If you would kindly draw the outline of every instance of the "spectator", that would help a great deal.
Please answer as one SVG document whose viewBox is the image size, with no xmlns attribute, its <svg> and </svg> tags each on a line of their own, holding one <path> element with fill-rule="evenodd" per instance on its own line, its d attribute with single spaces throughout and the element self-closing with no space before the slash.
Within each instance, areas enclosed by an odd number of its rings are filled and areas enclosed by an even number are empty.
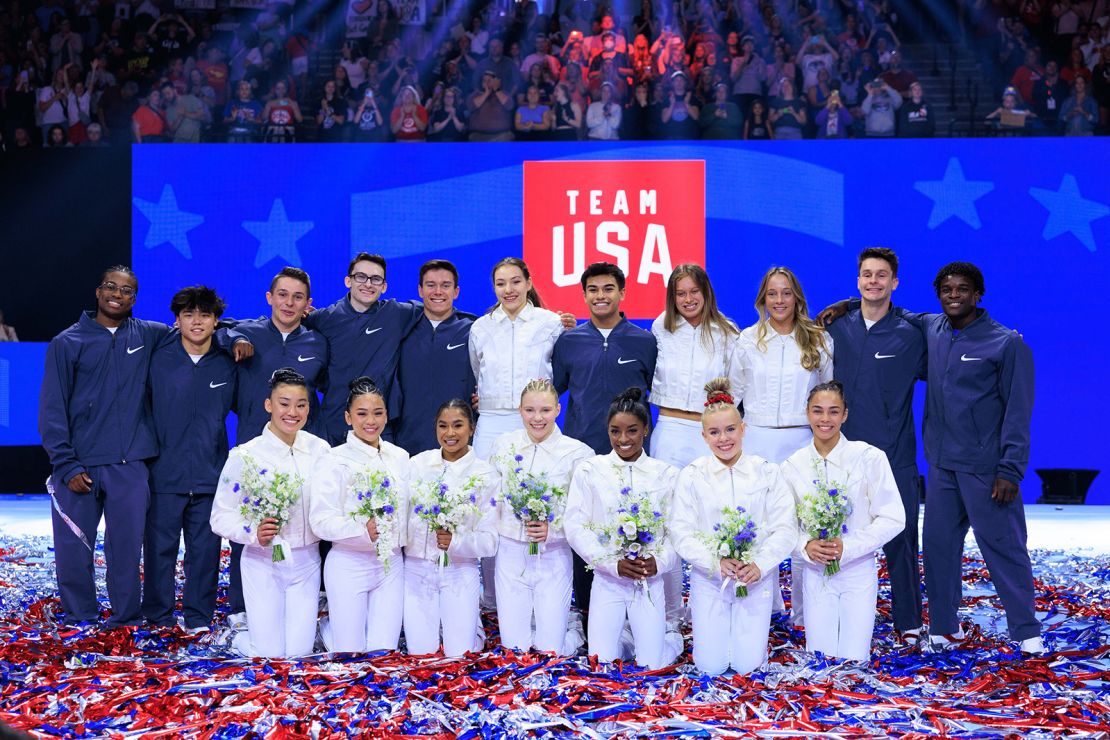
<svg viewBox="0 0 1110 740">
<path fill-rule="evenodd" d="M 829 138 L 847 138 L 853 121 L 851 114 L 842 105 L 838 91 L 832 90 L 828 95 L 825 106 L 817 113 L 815 118 L 817 139 Z"/>
<path fill-rule="evenodd" d="M 1001 105 L 985 117 L 987 120 L 996 121 L 999 128 L 1006 129 L 1025 129 L 1029 119 L 1035 117 L 1034 113 L 1025 107 L 1021 101 L 1016 89 L 1008 86 L 1003 93 Z"/>
<path fill-rule="evenodd" d="M 552 140 L 571 141 L 577 140 L 582 127 L 583 119 L 582 108 L 578 103 L 571 99 L 569 89 L 565 82 L 555 86 L 553 110 L 554 122 L 552 133 Z"/>
<path fill-rule="evenodd" d="M 83 50 L 83 42 L 81 36 L 74 32 L 68 18 L 62 18 L 58 30 L 50 39 L 49 47 L 52 61 L 51 68 L 57 70 L 62 69 L 71 64 L 80 66 L 81 62 L 81 54 Z"/>
<path fill-rule="evenodd" d="M 881 77 L 886 84 L 900 95 L 903 100 L 907 99 L 910 94 L 910 86 L 919 79 L 913 72 L 901 68 L 901 54 L 896 51 L 891 53 L 888 70 Z"/>
<path fill-rule="evenodd" d="M 553 113 L 549 106 L 541 103 L 539 86 L 532 84 L 527 87 L 525 95 L 525 103 L 517 108 L 514 121 L 514 128 L 518 140 L 529 141 L 539 140 L 545 138 L 544 134 L 553 127 Z"/>
<path fill-rule="evenodd" d="M 352 93 L 352 87 L 346 67 L 341 64 L 337 64 L 334 70 L 334 79 L 336 88 L 335 92 L 336 96 L 348 101 Z M 400 84 L 399 78 L 396 84 Z"/>
<path fill-rule="evenodd" d="M 473 94 L 469 100 L 469 108 L 471 112 L 469 124 L 471 141 L 508 141 L 513 140 L 512 128 L 513 120 L 512 114 L 513 104 L 509 95 L 501 89 L 502 81 L 497 72 L 490 68 L 483 72 L 478 91 Z M 491 56 L 496 40 L 491 40 Z"/>
<path fill-rule="evenodd" d="M 378 142 L 384 139 L 384 120 L 374 90 L 368 85 L 365 89 L 353 119 L 356 139 L 361 142 Z"/>
<path fill-rule="evenodd" d="M 860 53 L 858 69 L 858 84 L 865 90 L 871 81 L 880 76 L 882 71 L 875 61 L 874 55 L 872 51 L 865 49 Z"/>
<path fill-rule="evenodd" d="M 16 331 L 12 326 L 5 323 L 3 311 L 0 309 L 0 342 L 19 342 Z"/>
<path fill-rule="evenodd" d="M 775 139 L 802 139 L 802 130 L 807 121 L 806 107 L 795 96 L 793 80 L 784 79 L 779 82 L 779 96 L 773 99 L 770 106 L 769 120 L 773 128 Z"/>
<path fill-rule="evenodd" d="M 1061 78 L 1068 84 L 1073 86 L 1076 79 L 1083 78 L 1090 84 L 1092 77 L 1091 71 L 1085 65 L 1083 53 L 1079 48 L 1073 48 L 1070 53 L 1069 64 L 1060 71 Z"/>
<path fill-rule="evenodd" d="M 671 76 L 671 88 L 666 94 L 666 103 L 660 113 L 660 133 L 662 139 L 697 139 L 699 110 L 692 100 L 691 92 L 687 89 L 688 79 L 685 73 L 681 71 L 676 71 Z"/>
<path fill-rule="evenodd" d="M 585 38 L 584 47 L 588 57 L 591 61 L 595 55 L 601 53 L 604 47 L 604 36 L 608 33 L 612 33 L 614 37 L 615 50 L 622 54 L 627 54 L 627 41 L 623 34 L 617 29 L 613 16 L 606 14 L 601 17 L 599 33 Z"/>
<path fill-rule="evenodd" d="M 13 137 L 14 151 L 20 152 L 25 151 L 30 151 L 38 147 L 38 138 L 32 138 L 32 134 L 28 128 L 21 126 L 17 126 L 13 132 Z"/>
<path fill-rule="evenodd" d="M 54 72 L 52 86 L 41 88 L 38 93 L 38 109 L 43 130 L 44 143 L 46 143 L 50 126 L 61 125 L 64 131 L 68 123 L 68 107 L 71 95 L 64 69 L 59 69 Z"/>
<path fill-rule="evenodd" d="M 93 122 L 88 125 L 86 132 L 86 139 L 79 144 L 79 146 L 93 148 L 107 147 L 108 143 L 103 139 L 102 128 L 100 124 Z"/>
<path fill-rule="evenodd" d="M 1090 23 L 1088 29 L 1088 36 L 1084 43 L 1079 47 L 1083 54 L 1084 58 L 1084 64 L 1087 68 L 1092 69 L 1097 65 L 1100 59 L 1100 53 L 1105 43 L 1104 39 L 1109 38 L 1106 33 L 1106 29 L 1097 20 Z"/>
<path fill-rule="evenodd" d="M 831 73 L 826 69 L 821 69 L 818 73 L 816 83 L 806 90 L 806 99 L 808 106 L 807 114 L 813 120 L 817 113 L 824 109 L 830 94 L 833 90 L 831 82 Z"/>
<path fill-rule="evenodd" d="M 627 54 L 616 49 L 616 35 L 610 31 L 602 34 L 602 50 L 589 61 L 589 74 L 591 78 L 601 71 L 603 61 L 610 61 L 617 74 L 626 78 L 632 76 L 633 70 Z"/>
<path fill-rule="evenodd" d="M 422 142 L 426 140 L 426 131 L 428 124 L 428 116 L 426 108 L 419 103 L 418 92 L 416 88 L 410 85 L 402 89 L 390 116 L 390 127 L 396 141 L 405 143 Z"/>
<path fill-rule="evenodd" d="M 327 142 L 340 142 L 344 140 L 344 127 L 348 114 L 348 104 L 347 99 L 337 93 L 337 82 L 333 79 L 325 82 L 324 89 L 324 95 L 321 100 L 316 119 L 319 132 L 318 139 Z"/>
<path fill-rule="evenodd" d="M 557 79 L 561 71 L 560 61 L 551 53 L 551 43 L 545 34 L 537 34 L 535 38 L 535 51 L 524 58 L 520 68 L 521 73 L 530 76 L 533 66 L 537 64 L 549 66 L 548 67 Z"/>
<path fill-rule="evenodd" d="M 480 93 L 484 88 L 483 76 L 488 72 L 493 72 L 499 81 L 499 91 L 510 96 L 514 95 L 519 83 L 520 73 L 518 67 L 514 66 L 509 58 L 503 54 L 504 42 L 499 38 L 492 38 L 489 42 L 489 57 L 479 62 L 474 74 L 472 87 Z"/>
<path fill-rule="evenodd" d="M 139 105 L 138 96 L 138 84 L 133 81 L 127 81 L 123 85 L 109 88 L 101 98 L 99 104 L 99 118 L 102 125 L 106 127 L 113 146 L 127 146 L 133 141 L 133 135 L 131 125 L 132 116 Z"/>
<path fill-rule="evenodd" d="M 783 80 L 789 80 L 793 82 L 797 77 L 797 69 L 794 62 L 788 60 L 783 46 L 774 46 L 773 61 L 766 69 L 766 76 L 767 96 L 772 99 L 779 97 Z"/>
<path fill-rule="evenodd" d="M 349 84 L 355 89 L 360 88 L 365 82 L 369 61 L 357 48 L 352 40 L 347 40 L 341 47 L 341 58 L 339 64 L 345 70 Z"/>
<path fill-rule="evenodd" d="M 1053 60 L 1048 60 L 1045 65 L 1044 76 L 1034 84 L 1032 102 L 1033 109 L 1047 131 L 1054 133 L 1059 130 L 1060 110 L 1063 103 L 1071 94 L 1069 87 L 1060 77 L 1057 62 Z"/>
<path fill-rule="evenodd" d="M 748 140 L 767 140 L 775 138 L 773 127 L 768 118 L 765 103 L 759 98 L 752 101 L 749 114 L 744 121 L 744 132 L 743 139 Z"/>
<path fill-rule="evenodd" d="M 50 126 L 47 132 L 47 139 L 46 144 L 47 148 L 57 148 L 72 147 L 73 145 L 67 141 L 66 135 L 66 131 L 61 125 L 55 124 Z"/>
<path fill-rule="evenodd" d="M 1106 43 L 1100 51 L 1100 60 L 1092 70 L 1092 94 L 1099 108 L 1100 124 L 1104 132 L 1110 127 L 1110 43 Z"/>
<path fill-rule="evenodd" d="M 197 67 L 214 93 L 214 103 L 222 108 L 228 99 L 229 70 L 224 58 L 224 51 L 216 45 L 207 47 L 205 60 L 197 63 Z"/>
<path fill-rule="evenodd" d="M 649 85 L 645 82 L 636 83 L 632 100 L 628 104 L 622 114 L 622 120 L 620 138 L 626 140 L 645 140 L 654 138 L 654 122 L 658 114 L 650 102 L 649 97 L 650 92 Z"/>
<path fill-rule="evenodd" d="M 630 63 L 632 70 L 632 77 L 636 83 L 645 82 L 650 82 L 655 79 L 655 69 L 654 60 L 651 54 L 647 36 L 640 34 L 635 37 L 632 47 Z"/>
<path fill-rule="evenodd" d="M 1031 48 L 1025 51 L 1024 63 L 1013 74 L 1010 78 L 1010 84 L 1016 89 L 1022 100 L 1033 100 L 1034 96 L 1033 91 L 1036 82 L 1042 79 L 1045 71 L 1038 62 L 1039 54 L 1037 48 Z"/>
<path fill-rule="evenodd" d="M 749 108 L 753 100 L 762 97 L 764 84 L 767 74 L 767 64 L 755 51 L 755 41 L 753 36 L 745 35 L 742 39 L 740 45 L 740 55 L 731 59 L 730 68 L 730 78 L 732 82 L 732 93 L 740 109 L 745 110 Z"/>
<path fill-rule="evenodd" d="M 265 105 L 261 115 L 261 119 L 266 127 L 265 132 L 266 141 L 274 143 L 293 143 L 296 139 L 296 126 L 303 122 L 303 117 L 299 104 L 288 96 L 288 84 L 283 80 L 277 80 L 274 85 L 271 99 Z"/>
<path fill-rule="evenodd" d="M 1096 103 L 1088 94 L 1088 83 L 1084 77 L 1076 77 L 1072 96 L 1065 100 L 1060 111 L 1060 118 L 1065 135 L 1072 136 L 1087 136 L 1092 135 L 1099 119 L 1098 109 Z"/>
<path fill-rule="evenodd" d="M 898 112 L 899 121 L 898 126 L 898 136 L 906 138 L 930 138 L 934 136 L 936 124 L 935 116 L 923 96 L 923 88 L 920 82 L 915 82 L 910 85 L 910 97 L 903 103 Z"/>
<path fill-rule="evenodd" d="M 592 140 L 618 140 L 622 113 L 620 105 L 614 101 L 614 86 L 608 82 L 603 82 L 601 86 L 600 99 L 590 104 L 586 114 L 587 137 Z"/>
<path fill-rule="evenodd" d="M 471 52 L 477 57 L 481 57 L 485 56 L 490 39 L 490 35 L 487 29 L 483 25 L 482 15 L 476 13 L 471 20 L 470 30 L 466 31 L 466 36 L 470 39 L 471 45 Z"/>
<path fill-rule="evenodd" d="M 73 83 L 67 106 L 68 124 L 67 137 L 70 143 L 76 145 L 85 140 L 88 123 L 92 121 L 90 108 L 91 102 L 91 94 L 84 81 L 79 79 Z"/>
<path fill-rule="evenodd" d="M 796 60 L 803 72 L 803 88 L 807 89 L 817 84 L 818 74 L 821 69 L 827 70 L 831 74 L 834 70 L 838 54 L 821 34 L 814 34 L 807 39 L 798 53 Z"/>
<path fill-rule="evenodd" d="M 165 134 L 166 122 L 162 112 L 162 101 L 161 92 L 156 88 L 152 88 L 146 99 L 141 101 L 139 106 L 132 115 L 132 135 L 135 143 L 158 143 L 167 141 Z"/>
<path fill-rule="evenodd" d="M 427 141 L 438 142 L 447 142 L 464 141 L 467 129 L 464 97 L 460 89 L 456 87 L 449 87 L 444 92 L 441 99 L 437 101 L 434 110 L 429 110 L 429 132 L 427 136 Z"/>
<path fill-rule="evenodd" d="M 550 102 L 554 87 L 554 83 L 545 78 L 545 74 L 550 74 L 542 62 L 533 64 L 517 97 L 516 103 L 519 107 L 527 104 L 527 89 L 534 86 L 539 90 L 541 101 L 546 104 Z"/>
<path fill-rule="evenodd" d="M 722 82 L 715 86 L 715 101 L 701 109 L 698 120 L 701 130 L 701 138 L 711 140 L 740 139 L 743 131 L 741 112 L 737 104 L 729 100 L 729 86 Z"/>
<path fill-rule="evenodd" d="M 862 104 L 861 109 L 865 119 L 865 132 L 868 137 L 890 137 L 896 134 L 896 118 L 898 109 L 902 106 L 902 97 L 881 78 L 876 78 L 867 87 L 867 95 Z"/>
</svg>

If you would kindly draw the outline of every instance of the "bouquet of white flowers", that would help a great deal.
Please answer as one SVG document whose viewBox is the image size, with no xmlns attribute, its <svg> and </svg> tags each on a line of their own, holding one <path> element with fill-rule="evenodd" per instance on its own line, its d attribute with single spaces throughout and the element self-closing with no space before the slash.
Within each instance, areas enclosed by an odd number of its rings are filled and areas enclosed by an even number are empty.
<svg viewBox="0 0 1110 740">
<path fill-rule="evenodd" d="M 848 532 L 847 521 L 852 512 L 852 504 L 845 492 L 843 485 L 836 482 L 823 480 L 815 462 L 816 477 L 813 481 L 816 490 L 815 494 L 806 494 L 797 512 L 803 528 L 812 539 L 831 540 Z M 827 564 L 824 571 L 825 575 L 830 576 L 840 572 L 839 560 L 834 560 Z"/>
<path fill-rule="evenodd" d="M 469 521 L 480 516 L 481 507 L 485 502 L 480 503 L 477 498 L 477 493 L 483 482 L 482 477 L 476 475 L 471 477 L 461 486 L 451 487 L 441 478 L 417 482 L 413 489 L 413 513 L 427 524 L 432 531 L 443 530 L 453 533 L 457 531 Z M 440 551 L 439 562 L 441 567 L 449 564 L 447 551 Z M 490 500 L 489 505 L 495 505 L 496 501 Z"/>
<path fill-rule="evenodd" d="M 719 558 L 730 558 L 745 563 L 752 563 L 752 554 L 757 536 L 755 523 L 742 506 L 722 508 L 723 519 L 712 527 L 714 534 L 707 543 Z M 738 583 L 735 588 L 735 597 L 746 597 L 748 593 L 746 585 Z"/>
<path fill-rule="evenodd" d="M 385 471 L 364 469 L 354 475 L 348 489 L 355 506 L 350 516 L 365 526 L 372 518 L 376 523 L 378 536 L 375 546 L 375 551 L 387 574 L 390 570 L 392 548 L 396 537 L 398 497 L 397 490 Z"/>
<path fill-rule="evenodd" d="M 611 550 L 603 562 L 618 562 L 622 559 L 634 560 L 638 558 L 654 557 L 662 544 L 665 532 L 664 514 L 651 500 L 647 494 L 634 491 L 631 486 L 625 484 L 622 471 L 618 468 L 618 477 L 621 487 L 619 491 L 619 504 L 612 521 L 597 528 L 599 541 L 609 546 Z M 649 595 L 646 581 L 639 580 L 640 587 Z"/>
<path fill-rule="evenodd" d="M 265 519 L 271 518 L 277 521 L 279 529 L 288 523 L 291 511 L 299 499 L 303 480 L 300 476 L 277 472 L 261 467 L 249 454 L 241 454 L 242 468 L 239 480 L 234 483 L 233 491 L 241 496 L 239 514 L 249 523 L 243 528 L 249 533 Z M 287 559 L 279 533 L 271 542 L 273 563 Z"/>
<path fill-rule="evenodd" d="M 503 497 L 505 501 L 511 508 L 515 516 L 524 524 L 531 522 L 541 522 L 556 523 L 561 517 L 565 509 L 566 489 L 552 485 L 547 479 L 546 473 L 535 474 L 524 471 L 522 465 L 523 457 L 513 449 L 511 459 L 499 461 L 509 472 L 505 477 Z M 528 542 L 528 555 L 539 555 L 539 542 Z"/>
</svg>

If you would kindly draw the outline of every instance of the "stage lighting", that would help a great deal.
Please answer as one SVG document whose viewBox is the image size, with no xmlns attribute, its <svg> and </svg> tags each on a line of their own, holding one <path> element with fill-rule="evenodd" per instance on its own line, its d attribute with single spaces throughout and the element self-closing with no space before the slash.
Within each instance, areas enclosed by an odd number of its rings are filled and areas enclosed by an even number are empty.
<svg viewBox="0 0 1110 740">
<path fill-rule="evenodd" d="M 1036 469 L 1035 471 L 1042 480 L 1042 495 L 1036 503 L 1043 504 L 1057 504 L 1080 505 L 1084 504 L 1089 487 L 1099 472 L 1098 470 L 1059 468 L 1055 469 Z"/>
</svg>

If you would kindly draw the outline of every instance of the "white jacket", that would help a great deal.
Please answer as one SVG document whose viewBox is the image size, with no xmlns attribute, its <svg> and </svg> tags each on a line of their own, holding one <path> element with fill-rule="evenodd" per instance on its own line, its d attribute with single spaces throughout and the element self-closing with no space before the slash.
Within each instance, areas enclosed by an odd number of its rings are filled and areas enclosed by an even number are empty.
<svg viewBox="0 0 1110 740">
<path fill-rule="evenodd" d="M 643 454 L 634 462 L 625 461 L 614 452 L 584 460 L 576 469 L 570 485 L 564 523 L 565 536 L 571 546 L 585 562 L 596 570 L 618 578 L 617 561 L 613 559 L 613 550 L 599 542 L 598 533 L 589 529 L 589 525 L 610 525 L 616 520 L 616 511 L 621 505 L 620 489 L 629 485 L 637 496 L 646 496 L 663 516 L 664 530 L 668 528 L 676 479 L 679 471 L 672 466 Z M 677 561 L 669 533 L 665 533 L 655 554 L 658 574 L 671 570 Z"/>
<path fill-rule="evenodd" d="M 731 468 L 712 455 L 698 458 L 679 473 L 673 506 L 671 533 L 675 549 L 682 558 L 709 574 L 717 575 L 720 571 L 720 556 L 703 540 L 714 536 L 713 527 L 723 521 L 723 510 L 727 507 L 742 506 L 755 524 L 756 534 L 752 561 L 760 568 L 761 578 L 777 570 L 779 563 L 791 553 L 797 540 L 797 524 L 794 500 L 776 465 L 754 455 L 743 454 Z"/>
<path fill-rule="evenodd" d="M 482 478 L 482 484 L 475 492 L 481 515 L 467 522 L 467 526 L 453 533 L 447 552 L 452 564 L 495 555 L 498 541 L 496 529 L 497 509 L 491 502 L 499 495 L 499 478 L 493 466 L 477 457 L 471 448 L 461 459 L 450 462 L 443 459 L 440 449 L 420 453 L 411 459 L 411 480 L 414 488 L 427 482 L 441 479 L 450 487 L 462 487 L 472 475 Z M 439 556 L 436 535 L 421 518 L 412 513 L 410 504 L 407 520 L 405 555 L 435 561 Z"/>
<path fill-rule="evenodd" d="M 318 474 L 314 476 L 309 517 L 312 530 L 320 539 L 332 542 L 336 548 L 366 551 L 376 551 L 364 523 L 353 518 L 350 513 L 358 508 L 358 501 L 348 489 L 356 473 L 382 471 L 386 473 L 399 499 L 395 515 L 396 524 L 392 549 L 397 551 L 404 543 L 403 535 L 409 495 L 407 483 L 410 468 L 408 452 L 382 439 L 377 449 L 359 439 L 352 431 L 348 431 L 346 443 L 331 450 L 321 461 Z"/>
<path fill-rule="evenodd" d="M 737 353 L 738 343 L 736 335 L 726 336 L 717 326 L 710 329 L 711 344 L 707 345 L 703 338 L 702 328 L 693 326 L 679 315 L 675 332 L 668 332 L 664 327 L 664 313 L 654 320 L 651 330 L 657 341 L 658 353 L 651 389 L 650 401 L 658 406 L 699 413 L 703 410 L 706 397 L 704 386 L 708 381 L 721 376 L 730 378 L 732 385 L 732 392 L 735 396 L 743 383 Z"/>
<path fill-rule="evenodd" d="M 527 473 L 539 474 L 546 473 L 549 484 L 568 490 L 575 467 L 583 461 L 596 455 L 593 450 L 583 443 L 564 434 L 556 427 L 544 441 L 537 444 L 532 442 L 525 430 L 518 430 L 501 435 L 494 444 L 490 460 L 496 467 L 501 477 L 502 494 L 498 496 L 498 531 L 500 536 L 520 542 L 526 542 L 523 523 L 517 518 L 509 504 L 504 500 L 503 488 L 513 467 L 520 466 Z M 565 537 L 561 523 L 557 522 L 549 525 L 547 543 L 564 541 Z M 514 461 L 514 455 L 521 455 L 522 461 Z"/>
<path fill-rule="evenodd" d="M 757 324 L 743 330 L 738 341 L 742 380 L 740 386 L 733 389 L 737 401 L 744 400 L 745 422 L 756 426 L 777 428 L 807 426 L 806 399 L 810 389 L 833 379 L 833 341 L 831 335 L 825 334 L 826 350 L 821 352 L 821 361 L 815 370 L 805 370 L 801 364 L 801 353 L 793 334 L 781 335 L 768 325 L 765 342 L 767 351 L 761 351 L 757 345 Z"/>
<path fill-rule="evenodd" d="M 230 541 L 252 547 L 259 547 L 256 530 L 240 514 L 239 509 L 242 502 L 242 494 L 234 490 L 242 474 L 244 453 L 254 459 L 260 467 L 300 476 L 304 481 L 297 501 L 290 513 L 290 519 L 279 533 L 281 540 L 292 547 L 300 547 L 316 543 L 320 540 L 312 531 L 309 520 L 311 485 L 321 458 L 331 449 L 326 441 L 304 431 L 297 432 L 292 448 L 274 435 L 268 422 L 261 435 L 231 450 L 220 476 L 210 515 L 210 525 L 214 533 Z"/>
<path fill-rule="evenodd" d="M 799 511 L 803 505 L 803 496 L 816 493 L 815 480 L 841 484 L 840 493 L 848 496 L 854 506 L 847 522 L 848 532 L 842 536 L 843 552 L 840 562 L 842 566 L 862 558 L 874 558 L 877 550 L 904 530 L 906 524 L 904 507 L 886 455 L 880 450 L 864 442 L 847 440 L 842 436 L 827 458 L 821 458 L 812 442 L 791 455 L 781 466 L 783 477 L 792 492 Z M 800 526 L 795 554 L 810 563 L 814 563 L 805 552 L 805 546 L 811 538 Z"/>
<path fill-rule="evenodd" d="M 470 360 L 477 387 L 480 411 L 518 409 L 524 385 L 537 378 L 551 379 L 552 375 L 551 357 L 554 345 L 563 330 L 559 315 L 528 303 L 512 321 L 499 305 L 492 313 L 483 316 L 474 322 L 470 330 L 469 347 Z"/>
</svg>

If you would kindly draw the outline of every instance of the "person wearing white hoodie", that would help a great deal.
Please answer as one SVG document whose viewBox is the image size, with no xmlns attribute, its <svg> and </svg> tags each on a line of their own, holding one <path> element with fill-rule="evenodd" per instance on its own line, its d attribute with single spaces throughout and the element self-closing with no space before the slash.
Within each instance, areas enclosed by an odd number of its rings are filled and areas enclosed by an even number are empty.
<svg viewBox="0 0 1110 740">
<path fill-rule="evenodd" d="M 497 552 L 496 507 L 500 479 L 491 464 L 477 457 L 469 443 L 474 431 L 474 413 L 468 401 L 456 398 L 443 403 L 436 414 L 435 427 L 439 449 L 425 451 L 412 458 L 412 478 L 414 489 L 437 483 L 456 489 L 470 486 L 480 513 L 470 516 L 456 531 L 434 530 L 410 509 L 406 529 L 404 621 L 407 646 L 410 654 L 428 654 L 439 649 L 441 632 L 443 653 L 450 658 L 482 649 L 484 640 L 479 635 L 480 558 L 493 556 Z M 441 566 L 439 562 L 444 552 L 448 562 Z"/>
<path fill-rule="evenodd" d="M 667 529 L 678 469 L 648 456 L 643 447 L 650 429 L 651 413 L 640 388 L 631 387 L 616 397 L 609 406 L 607 428 L 613 451 L 584 460 L 576 469 L 570 485 L 564 523 L 567 541 L 595 573 L 592 583 L 587 635 L 589 651 L 605 662 L 633 657 L 637 663 L 653 670 L 671 664 L 682 649 L 681 640 L 667 640 L 663 580 L 663 574 L 673 568 L 677 559 Z M 647 503 L 663 525 L 660 536 L 640 533 L 637 544 L 648 554 L 630 557 L 606 542 L 605 526 L 614 527 L 619 515 Z M 621 638 L 626 622 L 631 630 L 635 652 L 631 655 L 622 649 Z"/>
<path fill-rule="evenodd" d="M 306 378 L 289 367 L 276 370 L 270 381 L 270 396 L 263 403 L 271 418 L 259 436 L 232 449 L 220 475 L 210 517 L 213 533 L 244 546 L 240 560 L 249 630 L 234 645 L 248 656 L 278 658 L 303 656 L 312 652 L 316 636 L 320 567 L 319 540 L 309 525 L 311 484 L 318 464 L 330 448 L 326 441 L 303 431 L 310 410 Z M 287 474 L 298 490 L 285 523 L 269 517 L 254 524 L 242 515 L 240 507 L 250 505 L 249 491 L 244 485 L 244 474 L 257 466 L 260 476 L 268 472 Z M 285 558 L 275 561 L 277 545 Z"/>
<path fill-rule="evenodd" d="M 690 585 L 694 663 L 703 672 L 714 676 L 730 669 L 745 675 L 761 666 L 767 658 L 773 593 L 778 563 L 790 553 L 798 536 L 794 501 L 776 465 L 741 449 L 746 427 L 729 392 L 730 384 L 727 378 L 718 378 L 705 385 L 707 403 L 703 416 L 703 433 L 711 454 L 699 458 L 679 472 L 671 521 L 671 531 L 677 553 L 691 564 Z M 747 558 L 722 557 L 716 527 L 726 521 L 726 510 L 738 509 L 754 523 L 755 537 Z M 746 586 L 747 595 L 737 595 L 737 586 Z"/>
<path fill-rule="evenodd" d="M 876 612 L 877 584 L 876 551 L 904 530 L 905 511 L 886 453 L 864 442 L 845 439 L 839 430 L 849 414 L 841 382 L 834 381 L 816 386 L 808 395 L 807 414 L 813 435 L 812 441 L 789 457 L 780 468 L 801 513 L 806 506 L 806 495 L 846 496 L 852 508 L 841 532 L 828 532 L 824 538 L 816 538 L 800 527 L 794 561 L 796 568 L 795 587 L 803 589 L 806 608 L 806 650 L 862 662 L 869 659 Z M 836 560 L 840 571 L 827 576 L 826 566 Z M 818 482 L 829 492 L 818 490 Z"/>
<path fill-rule="evenodd" d="M 397 649 L 401 630 L 404 587 L 401 548 L 404 543 L 404 519 L 408 501 L 409 456 L 403 449 L 380 438 L 389 420 L 383 393 L 369 377 L 363 376 L 350 381 L 345 416 L 349 429 L 345 443 L 329 451 L 312 483 L 310 523 L 315 535 L 333 544 L 324 564 L 324 585 L 328 597 L 329 617 L 320 629 L 326 646 L 332 652 L 361 652 Z M 376 477 L 378 486 L 397 501 L 378 517 L 355 515 L 362 502 L 360 496 L 374 495 L 369 486 Z"/>
</svg>

